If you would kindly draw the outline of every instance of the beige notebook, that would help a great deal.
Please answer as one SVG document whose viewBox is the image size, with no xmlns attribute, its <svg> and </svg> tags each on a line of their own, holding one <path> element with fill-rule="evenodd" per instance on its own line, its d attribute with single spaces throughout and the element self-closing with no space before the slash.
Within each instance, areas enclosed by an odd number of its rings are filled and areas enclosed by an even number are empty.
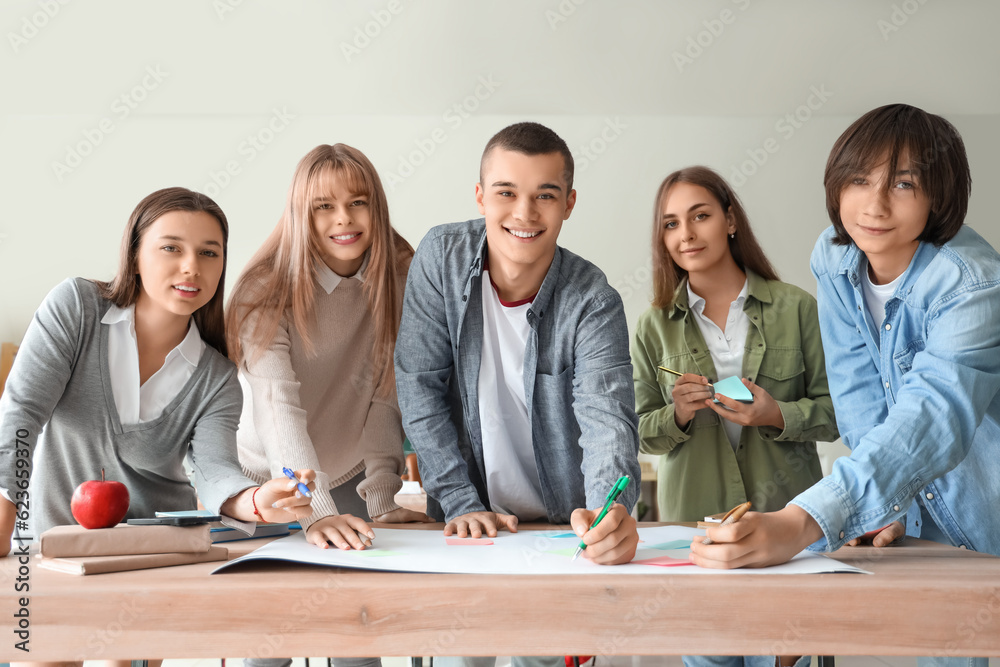
<svg viewBox="0 0 1000 667">
<path fill-rule="evenodd" d="M 80 557 L 146 554 L 206 553 L 212 544 L 209 525 L 187 526 L 174 526 L 152 525 L 146 526 L 119 524 L 111 528 L 97 529 L 86 529 L 79 525 L 55 526 L 40 535 L 40 552 L 45 557 Z"/>
<path fill-rule="evenodd" d="M 46 569 L 78 575 L 86 575 L 171 566 L 203 562 L 227 560 L 229 551 L 224 547 L 213 546 L 203 553 L 172 553 L 66 558 L 50 558 L 42 557 L 38 559 L 39 566 Z"/>
</svg>

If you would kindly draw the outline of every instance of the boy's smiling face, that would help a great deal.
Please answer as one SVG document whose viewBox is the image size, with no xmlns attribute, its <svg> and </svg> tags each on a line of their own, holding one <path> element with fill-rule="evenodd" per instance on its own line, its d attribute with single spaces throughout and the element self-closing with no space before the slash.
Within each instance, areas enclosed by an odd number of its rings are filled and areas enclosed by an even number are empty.
<svg viewBox="0 0 1000 667">
<path fill-rule="evenodd" d="M 576 192 L 568 187 L 563 156 L 558 152 L 532 156 L 495 147 L 483 163 L 482 182 L 476 185 L 476 200 L 480 211 L 485 217 L 490 270 L 498 285 L 514 288 L 507 279 L 523 277 L 523 287 L 537 290 L 553 258 L 557 240 L 563 221 L 569 217 L 575 204 Z"/>
<path fill-rule="evenodd" d="M 908 155 L 904 152 L 899 156 L 896 174 L 888 175 L 888 158 L 882 161 L 867 174 L 858 174 L 842 191 L 840 197 L 840 216 L 847 233 L 868 259 L 873 280 L 880 285 L 890 282 L 905 271 L 919 244 L 918 237 L 924 232 L 932 206 L 926 193 L 920 185 L 918 175 L 912 171 Z M 887 193 L 885 187 L 886 179 L 892 179 Z"/>
</svg>

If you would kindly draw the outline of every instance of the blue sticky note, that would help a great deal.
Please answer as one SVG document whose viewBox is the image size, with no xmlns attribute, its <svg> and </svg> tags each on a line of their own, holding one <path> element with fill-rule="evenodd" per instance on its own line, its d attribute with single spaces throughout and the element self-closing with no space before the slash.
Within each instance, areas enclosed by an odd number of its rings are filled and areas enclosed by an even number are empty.
<svg viewBox="0 0 1000 667">
<path fill-rule="evenodd" d="M 731 376 L 714 383 L 714 392 L 740 402 L 749 403 L 753 403 L 753 396 L 749 389 L 743 384 L 741 379 L 737 376 Z M 717 403 L 721 403 L 717 399 L 713 399 Z"/>
<path fill-rule="evenodd" d="M 647 548 L 661 550 L 670 550 L 689 549 L 692 540 L 688 539 L 686 540 L 675 540 L 658 544 L 648 546 Z"/>
</svg>

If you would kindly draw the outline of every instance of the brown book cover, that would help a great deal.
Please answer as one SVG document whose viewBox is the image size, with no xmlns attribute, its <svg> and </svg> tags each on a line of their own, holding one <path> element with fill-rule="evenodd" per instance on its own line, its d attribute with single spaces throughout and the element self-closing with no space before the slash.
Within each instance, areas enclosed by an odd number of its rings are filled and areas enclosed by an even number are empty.
<svg viewBox="0 0 1000 667">
<path fill-rule="evenodd" d="M 97 529 L 86 529 L 78 525 L 53 527 L 40 535 L 40 549 L 42 556 L 50 558 L 108 556 L 147 554 L 206 553 L 212 545 L 209 525 L 192 526 L 138 525 L 119 524 L 111 528 Z"/>
<path fill-rule="evenodd" d="M 41 568 L 78 575 L 85 575 L 144 569 L 204 562 L 227 560 L 229 551 L 224 547 L 213 546 L 203 553 L 170 553 L 64 558 L 52 558 L 40 557 L 38 563 Z"/>
</svg>

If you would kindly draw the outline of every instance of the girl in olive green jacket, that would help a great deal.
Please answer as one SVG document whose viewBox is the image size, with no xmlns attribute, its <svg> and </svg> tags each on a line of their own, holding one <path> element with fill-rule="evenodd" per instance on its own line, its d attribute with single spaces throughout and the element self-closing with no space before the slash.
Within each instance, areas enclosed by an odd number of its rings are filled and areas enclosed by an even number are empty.
<svg viewBox="0 0 1000 667">
<path fill-rule="evenodd" d="M 775 511 L 822 477 L 815 440 L 832 441 L 838 436 L 828 387 L 815 298 L 797 287 L 780 282 L 754 236 L 740 200 L 722 177 L 706 167 L 691 167 L 673 173 L 662 182 L 656 198 L 653 230 L 654 304 L 639 320 L 631 353 L 642 452 L 661 455 L 658 476 L 659 519 L 663 521 L 695 521 L 751 500 L 756 511 Z M 737 374 L 754 397 L 752 403 L 741 403 L 710 391 L 713 382 Z M 680 377 L 657 368 L 664 367 L 683 373 Z"/>
</svg>

